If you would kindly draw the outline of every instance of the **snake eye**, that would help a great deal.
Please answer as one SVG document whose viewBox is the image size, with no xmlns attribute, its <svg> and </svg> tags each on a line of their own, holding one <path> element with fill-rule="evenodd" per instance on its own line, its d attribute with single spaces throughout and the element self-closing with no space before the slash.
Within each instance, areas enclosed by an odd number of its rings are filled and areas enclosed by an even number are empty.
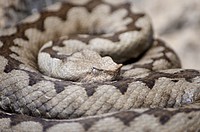
<svg viewBox="0 0 200 132">
<path fill-rule="evenodd" d="M 101 69 L 99 69 L 95 67 L 92 67 L 92 73 L 97 74 L 101 71 L 104 71 Z"/>
</svg>

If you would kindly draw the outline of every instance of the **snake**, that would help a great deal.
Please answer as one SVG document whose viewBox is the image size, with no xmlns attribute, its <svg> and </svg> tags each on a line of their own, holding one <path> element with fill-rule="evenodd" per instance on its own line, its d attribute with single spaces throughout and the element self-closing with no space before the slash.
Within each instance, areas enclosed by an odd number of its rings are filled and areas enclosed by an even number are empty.
<svg viewBox="0 0 200 132">
<path fill-rule="evenodd" d="M 52 132 L 56 131 L 63 132 L 143 132 L 150 131 L 157 132 L 162 131 L 167 132 L 172 131 L 176 132 L 187 131 L 200 131 L 200 71 L 193 69 L 182 69 L 180 60 L 174 51 L 160 39 L 154 37 L 153 27 L 149 16 L 138 8 L 129 0 L 67 0 L 69 1 L 57 3 L 48 7 L 42 11 L 29 16 L 14 26 L 6 29 L 2 29 L 0 33 L 0 130 L 3 132 Z"/>
</svg>

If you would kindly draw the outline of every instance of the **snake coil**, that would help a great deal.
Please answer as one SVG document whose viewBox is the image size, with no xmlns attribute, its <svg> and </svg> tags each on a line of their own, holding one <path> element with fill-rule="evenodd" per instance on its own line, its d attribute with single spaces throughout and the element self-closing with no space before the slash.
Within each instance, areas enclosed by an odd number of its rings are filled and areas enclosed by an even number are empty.
<svg viewBox="0 0 200 132">
<path fill-rule="evenodd" d="M 160 131 L 200 131 L 200 106 L 199 102 L 200 96 L 200 72 L 192 69 L 181 69 L 180 62 L 176 54 L 160 40 L 153 38 L 153 31 L 150 19 L 146 14 L 135 8 L 132 2 L 127 0 L 69 0 L 66 2 L 58 3 L 49 7 L 45 10 L 39 13 L 30 16 L 15 26 L 1 31 L 0 40 L 0 131 L 43 131 L 52 132 L 56 131 L 71 132 L 99 132 L 112 131 L 116 132 L 149 131 L 159 132 Z"/>
</svg>

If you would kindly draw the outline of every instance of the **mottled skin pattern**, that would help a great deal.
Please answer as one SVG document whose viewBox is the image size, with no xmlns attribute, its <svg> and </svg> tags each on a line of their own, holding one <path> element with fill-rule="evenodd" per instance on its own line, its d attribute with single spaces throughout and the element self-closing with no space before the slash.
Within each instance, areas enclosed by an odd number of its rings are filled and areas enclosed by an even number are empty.
<svg viewBox="0 0 200 132">
<path fill-rule="evenodd" d="M 170 131 L 200 131 L 200 71 L 189 69 L 181 69 L 179 60 L 175 53 L 160 40 L 153 38 L 153 30 L 149 19 L 147 15 L 136 10 L 134 6 L 127 1 L 121 0 L 72 0 L 67 3 L 59 3 L 38 14 L 32 15 L 14 27 L 1 31 L 0 44 L 0 130 L 8 132 L 17 131 L 35 131 L 40 132 L 44 131 L 51 132 L 57 131 L 70 132 L 112 132 L 153 131 L 151 132 Z M 71 75 L 62 77 L 58 76 L 54 77 L 52 69 L 57 71 L 57 62 L 67 65 L 66 71 Z M 109 55 L 117 64 L 113 63 L 110 58 L 106 58 L 106 64 L 97 62 L 102 58 L 95 54 L 99 54 L 103 57 Z M 79 77 L 73 76 L 80 73 L 79 71 L 85 70 L 91 66 L 87 72 L 81 73 Z M 85 53 L 84 49 L 94 50 L 95 53 L 91 52 Z M 39 54 L 42 54 L 46 59 L 40 60 Z M 43 71 L 40 66 L 43 61 L 45 66 Z M 78 64 L 71 65 L 71 62 L 78 62 Z M 81 70 L 80 66 L 86 67 Z M 54 66 L 50 69 L 48 65 Z M 124 65 L 117 65 L 120 63 Z"/>
</svg>

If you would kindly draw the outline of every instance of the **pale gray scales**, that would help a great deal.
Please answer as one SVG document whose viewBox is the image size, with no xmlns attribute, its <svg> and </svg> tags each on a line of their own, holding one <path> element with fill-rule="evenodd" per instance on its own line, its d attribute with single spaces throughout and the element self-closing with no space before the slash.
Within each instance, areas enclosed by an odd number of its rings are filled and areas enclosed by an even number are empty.
<svg viewBox="0 0 200 132">
<path fill-rule="evenodd" d="M 58 3 L 37 14 L 30 16 L 15 26 L 8 29 L 1 30 L 0 41 L 0 131 L 43 131 L 52 132 L 56 131 L 71 132 L 100 132 L 111 131 L 115 132 L 152 131 L 200 131 L 200 106 L 199 102 L 200 98 L 200 71 L 189 69 L 181 69 L 180 62 L 175 53 L 160 40 L 153 38 L 153 31 L 150 19 L 147 15 L 136 9 L 130 1 L 122 0 L 69 0 L 68 2 L 62 3 Z"/>
</svg>

